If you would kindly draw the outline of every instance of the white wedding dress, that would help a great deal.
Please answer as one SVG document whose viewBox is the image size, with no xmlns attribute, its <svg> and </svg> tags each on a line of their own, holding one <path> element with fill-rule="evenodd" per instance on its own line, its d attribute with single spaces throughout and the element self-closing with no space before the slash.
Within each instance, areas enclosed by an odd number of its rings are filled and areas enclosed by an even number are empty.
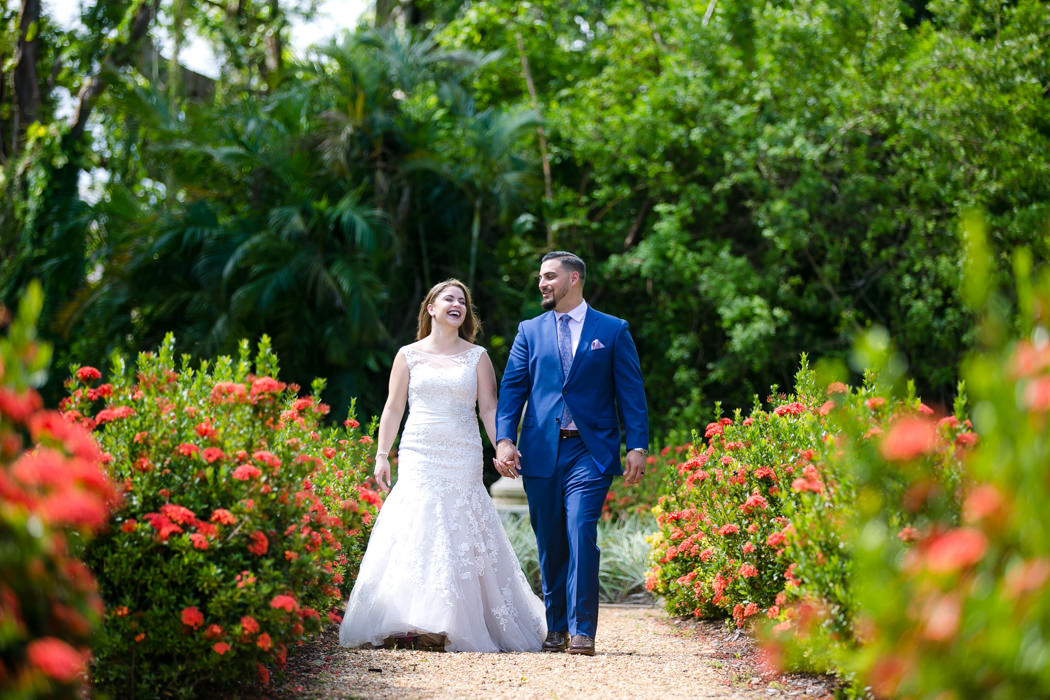
<svg viewBox="0 0 1050 700">
<path fill-rule="evenodd" d="M 380 645 L 390 636 L 428 634 L 446 635 L 446 651 L 538 651 L 546 634 L 544 605 L 530 588 L 482 481 L 482 447 L 476 410 L 477 390 L 476 367 L 484 348 L 476 347 L 454 356 L 435 355 L 405 347 L 404 351 L 409 369 L 408 414 L 398 453 L 398 478 L 377 517 L 340 629 L 340 644 L 347 647 Z"/>
</svg>

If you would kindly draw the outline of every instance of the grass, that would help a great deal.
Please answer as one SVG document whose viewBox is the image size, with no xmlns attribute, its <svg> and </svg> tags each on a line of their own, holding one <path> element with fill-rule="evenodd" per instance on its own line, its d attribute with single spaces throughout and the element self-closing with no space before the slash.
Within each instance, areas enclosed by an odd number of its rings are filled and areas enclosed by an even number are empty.
<svg viewBox="0 0 1050 700">
<path fill-rule="evenodd" d="M 600 601 L 607 603 L 621 602 L 631 596 L 645 591 L 644 585 L 647 573 L 650 547 L 646 539 L 656 528 L 652 516 L 636 515 L 613 521 L 599 521 L 597 539 L 601 554 L 599 574 Z M 527 516 L 504 512 L 501 516 L 505 530 L 517 556 L 528 581 L 539 596 L 541 589 L 537 548 L 534 534 Z"/>
</svg>

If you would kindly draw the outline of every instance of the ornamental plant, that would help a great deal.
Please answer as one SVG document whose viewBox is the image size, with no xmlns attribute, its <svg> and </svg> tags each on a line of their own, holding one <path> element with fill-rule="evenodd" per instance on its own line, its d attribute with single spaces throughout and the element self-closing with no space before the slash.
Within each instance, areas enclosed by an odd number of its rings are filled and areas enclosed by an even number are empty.
<svg viewBox="0 0 1050 700">
<path fill-rule="evenodd" d="M 783 543 L 788 504 L 798 495 L 789 485 L 810 466 L 814 448 L 819 442 L 818 416 L 806 406 L 807 396 L 779 397 L 775 409 L 766 412 L 757 403 L 749 417 L 743 420 L 740 410 L 707 425 L 702 439 L 696 434 L 687 459 L 677 465 L 676 473 L 654 511 L 659 529 L 653 539 L 652 564 L 646 588 L 661 597 L 672 614 L 692 614 L 698 617 L 722 617 L 734 614 L 738 623 L 751 616 L 770 609 L 791 574 L 777 557 Z M 800 394 L 810 388 L 803 380 L 799 382 Z M 808 367 L 798 377 L 808 381 Z"/>
<path fill-rule="evenodd" d="M 703 440 L 677 468 L 677 476 L 655 510 L 660 531 L 653 537 L 652 563 L 647 588 L 664 598 L 669 612 L 704 617 L 731 617 L 739 627 L 758 615 L 790 623 L 799 615 L 807 625 L 812 618 L 801 613 L 809 609 L 787 604 L 810 599 L 822 599 L 828 636 L 852 644 L 853 606 L 850 582 L 852 544 L 845 517 L 858 495 L 856 482 L 839 439 L 845 425 L 856 426 L 869 440 L 880 434 L 885 421 L 908 415 L 926 416 L 931 411 L 909 393 L 899 400 L 883 395 L 872 374 L 858 391 L 836 381 L 821 391 L 804 355 L 793 395 L 772 395 L 766 411 L 757 402 L 747 419 L 725 417 L 706 426 Z M 951 501 L 958 485 L 957 432 L 971 435 L 958 420 L 943 438 L 931 443 L 931 479 L 938 485 L 929 490 Z M 925 516 L 929 504 L 898 487 L 881 502 L 891 520 L 903 531 Z"/>
<path fill-rule="evenodd" d="M 40 382 L 49 365 L 50 347 L 35 339 L 35 323 L 43 303 L 39 285 L 33 284 L 21 298 L 18 313 L 0 344 L 0 696 L 7 698 L 77 698 L 85 696 L 90 643 L 100 622 L 103 606 L 93 576 L 75 556 L 88 541 L 105 526 L 118 493 L 102 469 L 105 456 L 86 430 L 63 419 L 56 411 L 46 410 L 33 386 Z M 0 318 L 7 314 L 0 306 Z"/>
<path fill-rule="evenodd" d="M 320 424 L 329 408 L 317 398 L 324 382 L 315 381 L 311 395 L 299 396 L 299 387 L 278 380 L 278 361 L 264 336 L 252 363 L 248 342 L 242 342 L 237 360 L 225 357 L 193 367 L 185 356 L 176 368 L 173 338 L 169 335 L 156 353 L 143 353 L 130 373 L 121 359 L 116 360 L 106 383 L 95 368 L 78 367 L 67 384 L 70 393 L 62 407 L 66 416 L 95 431 L 98 441 L 112 457 L 108 468 L 124 496 L 107 533 L 87 546 L 85 560 L 97 575 L 107 605 L 102 638 L 96 647 L 93 671 L 96 684 L 117 697 L 192 696 L 221 691 L 256 675 L 265 685 L 272 669 L 284 667 L 289 649 L 341 613 L 344 594 L 353 578 L 380 499 L 367 483 L 371 435 L 361 430 L 352 413 L 338 430 Z"/>
<path fill-rule="evenodd" d="M 942 418 L 916 398 L 909 383 L 902 398 L 895 398 L 891 386 L 878 382 L 878 373 L 868 372 L 864 386 L 858 391 L 837 382 L 828 387 L 829 398 L 816 412 L 823 415 L 821 439 L 814 450 L 813 468 L 806 482 L 793 481 L 792 490 L 798 493 L 787 513 L 789 524 L 784 530 L 777 557 L 790 568 L 789 580 L 766 615 L 776 623 L 765 624 L 781 636 L 799 640 L 793 656 L 781 655 L 779 665 L 796 669 L 835 673 L 849 680 L 853 678 L 841 661 L 853 654 L 864 639 L 863 608 L 858 602 L 858 577 L 854 566 L 858 544 L 865 534 L 857 528 L 857 513 L 867 508 L 877 513 L 901 549 L 913 546 L 918 532 L 934 521 L 953 522 L 958 520 L 965 476 L 962 459 L 978 439 L 964 413 L 966 398 L 961 386 L 953 414 Z M 864 468 L 876 454 L 883 463 L 876 473 Z"/>
<path fill-rule="evenodd" d="M 1007 295 L 991 292 L 986 280 L 993 261 L 982 251 L 984 232 L 980 222 L 968 221 L 967 295 L 981 319 L 978 336 L 984 346 L 964 363 L 967 391 L 974 399 L 973 419 L 981 439 L 964 455 L 958 509 L 942 504 L 926 510 L 929 516 L 903 531 L 882 508 L 885 494 L 902 487 L 915 503 L 940 500 L 924 465 L 944 429 L 955 429 L 951 416 L 939 425 L 903 417 L 891 422 L 884 434 L 871 441 L 853 431 L 845 433 L 842 449 L 853 458 L 859 497 L 848 528 L 856 535 L 851 593 L 857 611 L 854 628 L 860 644 L 833 658 L 839 672 L 853 679 L 855 689 L 880 697 L 939 698 L 1026 698 L 1050 696 L 1050 538 L 1045 511 L 1050 496 L 1048 426 L 1050 419 L 1050 271 L 1044 270 L 1037 284 L 1032 282 L 1031 257 L 1022 250 L 1014 259 L 1016 314 L 1008 311 Z M 789 662 L 811 652 L 823 640 L 773 628 L 773 652 Z"/>
</svg>

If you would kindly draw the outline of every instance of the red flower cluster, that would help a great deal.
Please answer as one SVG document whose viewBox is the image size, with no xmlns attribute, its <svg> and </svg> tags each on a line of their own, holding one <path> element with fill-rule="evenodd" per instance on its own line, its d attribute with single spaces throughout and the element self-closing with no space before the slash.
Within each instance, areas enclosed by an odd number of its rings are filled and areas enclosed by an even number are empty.
<svg viewBox="0 0 1050 700">
<path fill-rule="evenodd" d="M 286 389 L 286 384 L 271 377 L 261 377 L 254 380 L 251 385 L 250 393 L 250 397 L 253 401 L 257 400 L 261 397 L 272 396 L 282 392 Z"/>
<path fill-rule="evenodd" d="M 244 481 L 257 478 L 262 474 L 261 470 L 253 465 L 249 464 L 241 464 L 233 471 L 232 476 L 235 479 Z"/>
<path fill-rule="evenodd" d="M 247 399 L 247 391 L 244 385 L 236 382 L 223 381 L 215 384 L 211 392 L 210 397 L 212 402 L 217 404 L 228 403 L 244 403 Z"/>
<path fill-rule="evenodd" d="M 279 468 L 281 465 L 281 460 L 271 452 L 266 450 L 259 450 L 253 453 L 252 458 L 256 461 L 275 469 Z"/>
<path fill-rule="evenodd" d="M 903 417 L 892 423 L 881 443 L 880 449 L 884 458 L 893 461 L 902 461 L 914 459 L 932 451 L 937 447 L 939 440 L 937 424 L 929 418 L 923 417 Z"/>
<path fill-rule="evenodd" d="M 297 612 L 299 608 L 298 604 L 292 596 L 280 594 L 274 597 L 271 601 L 270 606 L 275 609 L 282 609 L 289 612 Z"/>
<path fill-rule="evenodd" d="M 100 426 L 106 423 L 116 420 L 123 419 L 135 414 L 136 412 L 131 406 L 119 406 L 117 407 L 102 409 L 94 418 L 96 424 Z"/>
<path fill-rule="evenodd" d="M 776 407 L 773 412 L 775 416 L 791 416 L 798 415 L 806 411 L 806 406 L 798 402 L 793 402 L 781 405 Z"/>
<path fill-rule="evenodd" d="M 237 520 L 235 516 L 227 509 L 219 508 L 214 510 L 209 521 L 216 523 L 230 525 L 234 524 Z"/>
<path fill-rule="evenodd" d="M 792 480 L 792 490 L 798 492 L 811 491 L 815 493 L 823 493 L 825 489 L 824 484 L 819 475 L 816 468 L 813 464 L 807 464 L 803 469 L 803 476 Z"/>
<path fill-rule="evenodd" d="M 183 609 L 181 613 L 181 618 L 182 624 L 195 629 L 199 628 L 204 622 L 204 616 L 196 606 L 192 606 Z"/>
<path fill-rule="evenodd" d="M 101 378 L 101 372 L 96 368 L 88 366 L 84 366 L 75 371 L 75 375 L 79 381 L 86 384 L 87 383 Z"/>
<path fill-rule="evenodd" d="M 925 553 L 924 560 L 925 566 L 931 571 L 939 573 L 951 573 L 975 564 L 983 557 L 988 545 L 987 539 L 981 531 L 971 528 L 959 528 L 935 537 L 923 546 Z"/>
<path fill-rule="evenodd" d="M 202 451 L 201 455 L 205 462 L 209 463 L 213 463 L 217 461 L 224 460 L 226 457 L 225 453 L 219 448 L 213 447 L 208 447 Z"/>
<path fill-rule="evenodd" d="M 241 619 L 241 626 L 244 633 L 251 635 L 257 634 L 260 630 L 259 624 L 253 617 L 245 615 Z"/>
<path fill-rule="evenodd" d="M 78 651 L 63 640 L 52 637 L 44 637 L 31 641 L 26 648 L 26 657 L 30 665 L 38 669 L 51 678 L 62 683 L 71 683 L 78 679 L 85 671 L 89 653 Z"/>
<path fill-rule="evenodd" d="M 257 530 L 250 533 L 250 538 L 252 542 L 248 547 L 249 551 L 250 551 L 258 556 L 264 555 L 268 549 L 269 541 L 265 534 Z"/>
</svg>

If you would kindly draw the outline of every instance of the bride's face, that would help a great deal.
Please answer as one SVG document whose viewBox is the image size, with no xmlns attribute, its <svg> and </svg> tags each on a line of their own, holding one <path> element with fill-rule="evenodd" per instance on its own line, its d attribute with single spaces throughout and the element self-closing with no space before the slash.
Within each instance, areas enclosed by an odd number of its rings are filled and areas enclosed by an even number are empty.
<svg viewBox="0 0 1050 700">
<path fill-rule="evenodd" d="M 456 285 L 448 285 L 439 292 L 428 306 L 428 311 L 435 323 L 458 328 L 463 322 L 467 313 L 465 293 Z"/>
</svg>

